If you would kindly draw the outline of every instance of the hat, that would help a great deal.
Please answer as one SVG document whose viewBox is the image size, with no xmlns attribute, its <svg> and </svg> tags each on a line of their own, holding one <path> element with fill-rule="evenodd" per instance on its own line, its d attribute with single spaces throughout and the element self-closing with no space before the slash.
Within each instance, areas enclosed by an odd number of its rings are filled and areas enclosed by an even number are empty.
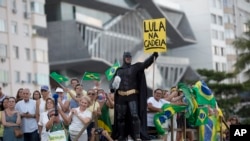
<svg viewBox="0 0 250 141">
<path fill-rule="evenodd" d="M 44 90 L 49 91 L 49 87 L 47 85 L 43 85 L 42 87 L 41 85 L 41 90 Z"/>
<path fill-rule="evenodd" d="M 56 88 L 56 92 L 62 92 L 63 93 L 64 92 L 62 88 L 58 87 Z"/>
</svg>

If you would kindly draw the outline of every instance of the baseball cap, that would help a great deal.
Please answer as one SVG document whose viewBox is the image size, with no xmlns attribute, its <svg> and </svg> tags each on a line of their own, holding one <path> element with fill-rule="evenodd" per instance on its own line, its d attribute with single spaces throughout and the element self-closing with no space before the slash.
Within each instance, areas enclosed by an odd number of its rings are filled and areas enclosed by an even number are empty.
<svg viewBox="0 0 250 141">
<path fill-rule="evenodd" d="M 41 90 L 44 90 L 49 91 L 49 87 L 47 85 L 43 85 L 42 87 L 41 85 Z"/>
<path fill-rule="evenodd" d="M 62 88 L 58 87 L 56 88 L 56 92 L 64 92 Z"/>
</svg>

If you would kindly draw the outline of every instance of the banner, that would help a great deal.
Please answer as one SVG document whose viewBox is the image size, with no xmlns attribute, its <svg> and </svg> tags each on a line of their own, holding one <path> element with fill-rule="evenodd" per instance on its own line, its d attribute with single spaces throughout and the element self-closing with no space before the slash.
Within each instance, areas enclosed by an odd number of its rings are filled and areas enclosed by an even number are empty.
<svg viewBox="0 0 250 141">
<path fill-rule="evenodd" d="M 167 51 L 166 38 L 166 20 L 165 18 L 161 18 L 159 19 L 154 19 L 144 20 L 143 24 L 144 34 L 143 33 L 144 39 L 144 52 L 148 53 L 159 52 L 165 52 Z"/>
</svg>

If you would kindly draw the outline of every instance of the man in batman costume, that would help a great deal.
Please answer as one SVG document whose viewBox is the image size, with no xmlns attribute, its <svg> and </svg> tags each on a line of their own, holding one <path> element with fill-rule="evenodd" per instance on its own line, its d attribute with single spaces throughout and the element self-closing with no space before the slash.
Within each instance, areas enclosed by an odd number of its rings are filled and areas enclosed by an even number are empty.
<svg viewBox="0 0 250 141">
<path fill-rule="evenodd" d="M 131 65 L 132 57 L 130 52 L 124 52 L 123 59 L 123 65 L 119 68 L 117 70 L 114 76 L 114 78 L 111 84 L 111 92 L 115 92 L 115 103 L 114 126 L 112 132 L 112 137 L 114 140 L 123 141 L 127 140 L 129 134 L 135 141 L 146 140 L 150 140 L 147 133 L 147 88 L 144 70 L 150 66 L 158 56 L 158 52 L 155 52 L 147 59 L 143 62 L 139 62 Z M 117 79 L 118 81 L 119 85 L 115 84 Z"/>
</svg>

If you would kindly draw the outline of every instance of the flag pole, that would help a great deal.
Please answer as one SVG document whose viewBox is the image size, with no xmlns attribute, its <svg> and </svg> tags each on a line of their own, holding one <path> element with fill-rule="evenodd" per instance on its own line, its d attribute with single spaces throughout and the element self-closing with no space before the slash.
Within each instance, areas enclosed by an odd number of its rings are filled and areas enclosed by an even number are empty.
<svg viewBox="0 0 250 141">
<path fill-rule="evenodd" d="M 155 61 L 156 59 L 154 55 L 153 68 L 153 79 L 152 84 L 153 82 L 152 87 L 152 97 L 154 94 L 154 80 L 155 76 L 154 78 L 155 74 Z"/>
<path fill-rule="evenodd" d="M 82 85 L 83 77 L 84 77 L 86 72 L 85 72 L 81 78 L 80 85 Z"/>
</svg>

